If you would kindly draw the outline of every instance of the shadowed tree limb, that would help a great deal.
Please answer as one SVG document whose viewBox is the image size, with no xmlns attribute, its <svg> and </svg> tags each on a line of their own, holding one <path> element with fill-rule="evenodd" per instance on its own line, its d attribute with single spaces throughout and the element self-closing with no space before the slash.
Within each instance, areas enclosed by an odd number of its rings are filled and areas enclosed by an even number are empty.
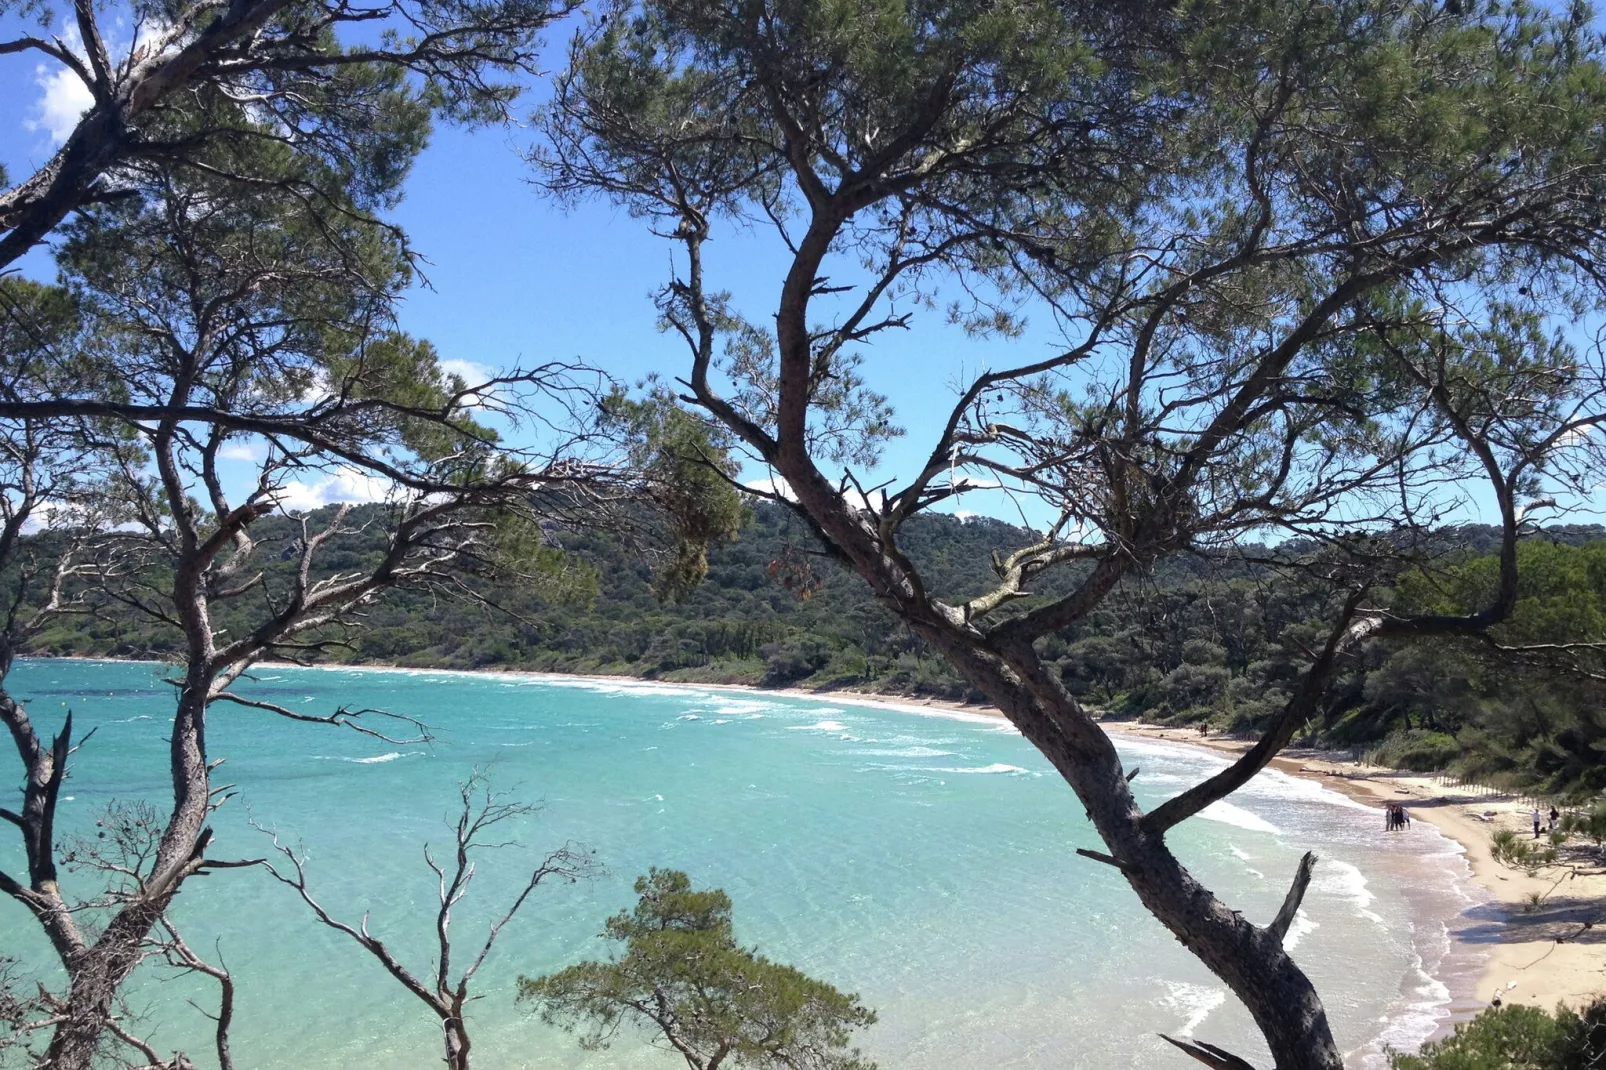
<svg viewBox="0 0 1606 1070">
<path fill-rule="evenodd" d="M 1253 1065 L 1215 1045 L 1190 1039 L 1180 1040 L 1164 1034 L 1158 1034 L 1165 1040 L 1197 1061 L 1215 1070 L 1256 1070 Z"/>
<path fill-rule="evenodd" d="M 1294 879 L 1277 914 L 1267 927 L 1268 933 L 1281 942 L 1285 939 L 1298 911 L 1310 881 L 1317 858 L 1314 853 L 1306 851 L 1297 867 Z"/>
</svg>

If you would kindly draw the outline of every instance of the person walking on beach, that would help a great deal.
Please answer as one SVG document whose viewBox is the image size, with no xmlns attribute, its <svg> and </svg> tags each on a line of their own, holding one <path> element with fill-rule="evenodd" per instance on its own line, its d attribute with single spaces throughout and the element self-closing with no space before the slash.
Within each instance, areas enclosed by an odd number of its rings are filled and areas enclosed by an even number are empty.
<svg viewBox="0 0 1606 1070">
<path fill-rule="evenodd" d="M 1396 830 L 1404 830 L 1409 826 L 1410 820 L 1407 812 L 1403 805 L 1396 803 L 1395 808 Z"/>
<path fill-rule="evenodd" d="M 1549 830 L 1554 831 L 1561 815 L 1558 809 L 1553 804 L 1549 812 Z"/>
<path fill-rule="evenodd" d="M 1533 834 L 1535 840 L 1539 839 L 1541 834 L 1542 820 L 1541 812 L 1536 806 L 1532 813 Z"/>
</svg>

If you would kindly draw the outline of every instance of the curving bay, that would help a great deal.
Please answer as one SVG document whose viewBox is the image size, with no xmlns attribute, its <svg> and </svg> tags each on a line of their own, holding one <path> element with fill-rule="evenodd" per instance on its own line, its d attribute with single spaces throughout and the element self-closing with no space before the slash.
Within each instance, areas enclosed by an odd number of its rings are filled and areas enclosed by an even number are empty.
<svg viewBox="0 0 1606 1070">
<path fill-rule="evenodd" d="M 466 943 L 483 931 L 540 852 L 572 839 L 594 849 L 609 875 L 584 885 L 543 887 L 481 974 L 476 1050 L 486 1066 L 549 1069 L 676 1065 L 627 1035 L 608 1052 L 588 1054 L 513 1006 L 513 979 L 601 952 L 602 919 L 631 902 L 630 881 L 650 865 L 672 866 L 732 894 L 740 939 L 862 997 L 881 1014 L 865 1045 L 886 1070 L 905 1068 L 1175 1066 L 1157 1031 L 1191 1034 L 1259 1055 L 1258 1035 L 1221 986 L 1150 917 L 1115 873 L 1072 853 L 1097 842 L 1071 792 L 1008 725 L 988 716 L 737 691 L 610 681 L 464 673 L 263 667 L 245 693 L 312 714 L 372 706 L 424 719 L 440 737 L 433 746 L 399 747 L 335 728 L 287 723 L 262 712 L 218 706 L 209 745 L 238 794 L 217 814 L 218 857 L 260 857 L 268 846 L 246 815 L 306 845 L 312 888 L 335 913 L 354 922 L 368 909 L 372 928 L 425 968 L 435 888 L 420 853 L 425 842 L 443 843 L 456 783 L 478 765 L 501 787 L 547 804 L 513 848 L 486 854 L 457 925 Z M 1458 847 L 1421 822 L 1404 835 L 1384 836 L 1377 813 L 1309 782 L 1268 771 L 1241 793 L 1174 832 L 1181 856 L 1234 906 L 1260 921 L 1274 913 L 1301 851 L 1314 848 L 1322 860 L 1291 938 L 1321 992 L 1353 1066 L 1379 1066 L 1382 1044 L 1413 1045 L 1433 1029 L 1478 963 L 1452 936 L 1477 893 Z M 242 989 L 234 1045 L 241 1065 L 314 1070 L 359 1065 L 422 1069 L 438 1064 L 437 1030 L 372 962 L 312 923 L 292 894 L 250 869 L 218 873 L 182 895 L 178 917 L 193 945 L 220 948 Z M 42 722 L 68 708 L 97 734 L 79 754 L 63 805 L 69 834 L 87 829 L 112 795 L 161 797 L 169 693 L 155 664 L 52 660 L 19 663 L 12 680 Z M 1223 759 L 1188 747 L 1121 742 L 1148 805 L 1221 766 Z M 134 989 L 133 1004 L 157 1023 L 156 1046 L 202 1052 L 206 1022 L 183 1002 L 191 988 L 150 975 Z M 49 953 L 17 903 L 0 906 L 5 949 L 44 970 Z"/>
</svg>

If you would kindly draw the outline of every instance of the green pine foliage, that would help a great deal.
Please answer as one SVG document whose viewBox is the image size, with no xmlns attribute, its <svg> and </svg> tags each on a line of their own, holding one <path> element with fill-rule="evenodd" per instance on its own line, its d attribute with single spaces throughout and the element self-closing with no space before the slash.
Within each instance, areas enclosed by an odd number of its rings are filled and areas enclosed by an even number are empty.
<svg viewBox="0 0 1606 1070">
<path fill-rule="evenodd" d="M 701 584 L 708 572 L 707 549 L 731 540 L 739 533 L 744 515 L 743 501 L 735 480 L 740 467 L 728 456 L 730 436 L 680 405 L 674 395 L 658 382 L 648 382 L 645 396 L 637 400 L 617 389 L 601 406 L 602 427 L 618 434 L 626 444 L 629 461 L 644 483 L 646 494 L 670 531 L 674 549 L 655 571 L 653 590 L 663 602 L 684 599 Z"/>
<path fill-rule="evenodd" d="M 582 962 L 545 977 L 519 979 L 519 1000 L 535 1006 L 544 1021 L 578 1034 L 587 1051 L 611 1046 L 622 1026 L 645 1030 L 652 1042 L 681 1054 L 690 1070 L 876 1070 L 851 1044 L 853 1032 L 874 1024 L 877 1015 L 850 995 L 736 943 L 729 898 L 722 890 L 695 890 L 685 872 L 655 869 L 635 882 L 638 905 L 607 920 L 603 936 L 623 946 L 612 960 Z"/>
<path fill-rule="evenodd" d="M 854 689 L 964 701 L 979 698 L 934 651 L 881 607 L 859 580 L 820 550 L 807 527 L 786 509 L 764 501 L 743 506 L 724 497 L 718 475 L 674 459 L 663 442 L 694 433 L 666 415 L 621 410 L 622 418 L 641 420 L 644 457 L 670 474 L 686 466 L 707 479 L 687 493 L 705 502 L 706 576 L 693 586 L 674 542 L 658 559 L 605 532 L 530 528 L 503 539 L 528 586 L 502 586 L 468 578 L 477 601 L 399 590 L 371 609 L 327 659 L 402 666 L 617 674 L 675 681 Z M 1253 732 L 1279 711 L 1323 632 L 1326 593 L 1249 564 L 1223 566 L 1196 559 L 1177 559 L 1118 589 L 1094 614 L 1042 644 L 1070 689 L 1110 717 L 1209 725 L 1220 732 Z M 1485 645 L 1437 640 L 1366 648 L 1338 681 L 1302 741 L 1369 750 L 1378 762 L 1422 771 L 1448 768 L 1553 794 L 1586 794 L 1606 787 L 1598 749 L 1606 744 L 1606 688 L 1584 676 L 1493 656 Z M 1606 616 L 1606 544 L 1599 529 L 1555 529 L 1521 544 L 1523 597 L 1501 640 L 1508 643 L 1599 639 Z M 899 542 L 943 599 L 973 597 L 994 583 L 991 550 L 1024 542 L 1029 534 L 995 519 L 921 515 L 907 525 Z M 112 605 L 98 615 L 65 617 L 36 640 L 35 654 L 165 657 L 179 650 L 177 633 Z M 1480 604 L 1491 569 L 1492 530 L 1470 527 L 1445 534 L 1463 548 L 1459 564 L 1401 578 L 1395 600 L 1449 611 Z M 262 598 L 283 590 L 294 567 L 301 525 L 286 517 L 262 521 L 262 540 L 277 548 L 265 571 Z M 362 567 L 382 553 L 384 524 L 372 525 L 327 547 L 319 566 L 330 573 Z M 1078 578 L 1074 568 L 1037 585 L 1037 599 L 1060 593 Z M 231 603 L 221 609 L 220 627 L 243 626 L 249 607 Z"/>
<path fill-rule="evenodd" d="M 1424 1045 L 1419 1054 L 1391 1054 L 1390 1070 L 1591 1070 L 1606 1064 L 1606 1002 L 1597 1002 L 1578 1012 L 1562 1005 L 1552 1014 L 1535 1007 L 1516 1005 L 1487 1009 L 1471 1021 L 1458 1025 L 1452 1037 Z"/>
</svg>

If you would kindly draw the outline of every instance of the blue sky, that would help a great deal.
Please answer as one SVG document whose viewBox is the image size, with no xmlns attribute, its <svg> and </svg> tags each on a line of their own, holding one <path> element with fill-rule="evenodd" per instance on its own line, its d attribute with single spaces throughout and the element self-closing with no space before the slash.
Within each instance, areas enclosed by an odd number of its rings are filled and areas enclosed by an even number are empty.
<svg viewBox="0 0 1606 1070">
<path fill-rule="evenodd" d="M 476 370 L 496 370 L 554 360 L 579 360 L 602 368 L 629 384 L 655 371 L 669 379 L 686 373 L 687 355 L 678 338 L 657 332 L 651 294 L 666 281 L 675 249 L 621 209 L 594 201 L 566 211 L 545 198 L 531 183 L 532 171 L 520 155 L 536 138 L 526 127 L 465 129 L 441 124 L 413 170 L 396 216 L 428 263 L 429 287 L 415 287 L 400 310 L 403 328 L 435 343 L 444 360 L 473 378 Z M 946 417 L 956 393 L 955 382 L 984 368 L 1038 360 L 1064 345 L 1049 316 L 1041 314 L 1018 341 L 978 340 L 947 324 L 941 311 L 919 311 L 911 330 L 887 332 L 865 351 L 864 375 L 872 388 L 890 397 L 906 435 L 889 442 L 877 470 L 856 473 L 864 486 L 909 478 L 926 459 L 935 425 Z M 0 161 L 16 180 L 47 160 L 84 102 L 75 83 L 26 54 L 0 58 Z M 735 232 L 719 231 L 706 250 L 710 288 L 733 291 L 738 308 L 759 325 L 770 320 L 785 267 L 785 251 L 770 231 Z M 1016 504 L 996 492 L 978 492 L 942 507 L 1042 525 L 1051 519 L 1044 508 Z M 377 493 L 376 485 L 347 474 L 298 489 L 300 507 Z M 22 270 L 42 279 L 54 275 L 48 254 L 41 249 L 24 260 Z M 548 59 L 560 62 L 563 42 L 557 34 Z M 253 469 L 244 457 L 236 462 L 241 479 Z M 0 19 L 0 31 L 18 27 L 15 16 Z M 761 481 L 765 472 L 749 468 L 743 479 Z M 849 274 L 853 265 L 836 264 L 831 270 Z"/>
<path fill-rule="evenodd" d="M 411 292 L 401 312 L 404 329 L 434 342 L 445 360 L 494 369 L 555 359 L 581 359 L 631 384 L 652 371 L 670 377 L 686 373 L 686 353 L 678 339 L 658 333 L 650 294 L 667 279 L 673 248 L 621 209 L 591 202 L 568 212 L 545 199 L 530 181 L 532 172 L 520 154 L 535 138 L 527 127 L 466 129 L 441 124 L 414 169 L 396 216 L 427 261 L 429 283 Z M 866 485 L 917 471 L 930 449 L 929 435 L 919 432 L 945 416 L 953 401 L 955 377 L 986 364 L 1014 363 L 1052 353 L 1057 336 L 1047 321 L 1024 340 L 1006 343 L 975 340 L 946 324 L 942 312 L 922 312 L 912 331 L 890 333 L 867 351 L 865 374 L 873 387 L 891 398 L 908 435 L 892 441 Z M 0 159 L 14 180 L 46 161 L 76 113 L 74 87 L 29 56 L 0 57 Z M 707 248 L 711 285 L 734 292 L 743 311 L 760 324 L 769 318 L 779 291 L 784 251 L 770 234 L 723 232 Z M 956 508 L 1020 519 L 1020 512 L 996 496 L 973 495 Z M 48 256 L 41 251 L 27 257 L 22 270 L 42 279 L 54 275 Z M 750 469 L 743 478 L 758 479 L 765 473 Z M 547 54 L 560 59 L 561 43 Z"/>
</svg>

